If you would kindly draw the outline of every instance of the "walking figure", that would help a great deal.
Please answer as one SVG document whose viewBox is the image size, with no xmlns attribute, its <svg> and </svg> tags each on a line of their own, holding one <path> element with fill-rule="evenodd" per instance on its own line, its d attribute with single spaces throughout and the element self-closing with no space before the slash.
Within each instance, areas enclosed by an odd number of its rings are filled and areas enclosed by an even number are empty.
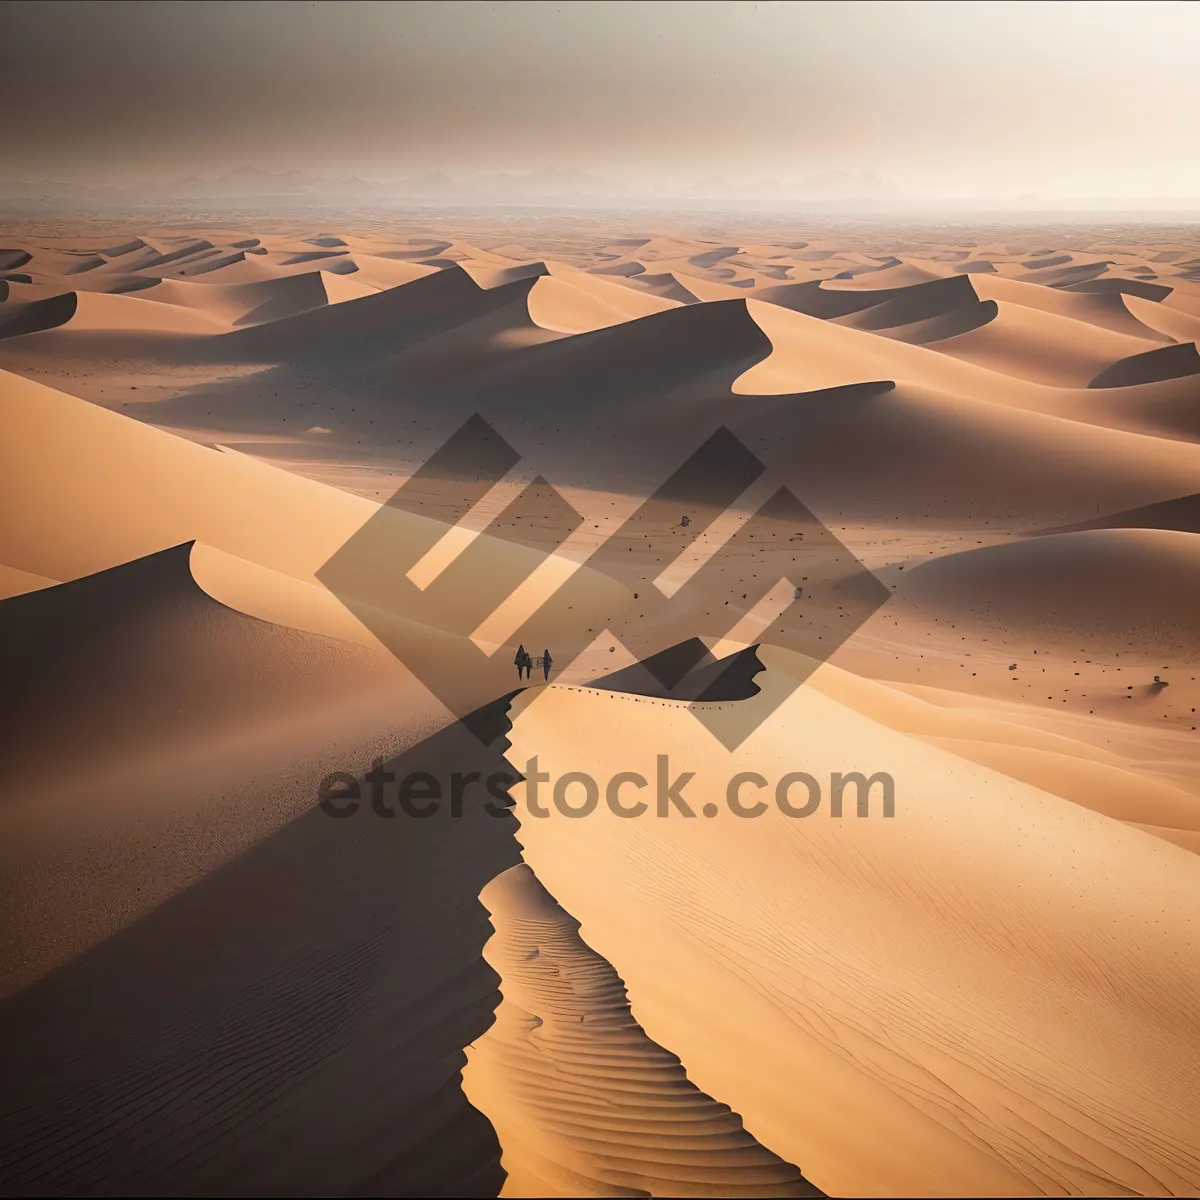
<svg viewBox="0 0 1200 1200">
<path fill-rule="evenodd" d="M 547 682 L 548 680 L 552 664 L 552 659 L 549 650 L 547 649 L 543 651 L 542 664 L 544 671 L 544 677 Z"/>
<path fill-rule="evenodd" d="M 525 671 L 527 677 L 532 660 L 522 644 L 518 648 L 514 661 L 516 666 L 519 681 L 522 677 L 522 672 Z"/>
</svg>

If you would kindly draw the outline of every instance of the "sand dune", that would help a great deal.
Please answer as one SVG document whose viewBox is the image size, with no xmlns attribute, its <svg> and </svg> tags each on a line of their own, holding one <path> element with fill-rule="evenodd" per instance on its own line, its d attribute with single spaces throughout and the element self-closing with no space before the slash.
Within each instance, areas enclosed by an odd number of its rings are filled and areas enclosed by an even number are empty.
<svg viewBox="0 0 1200 1200">
<path fill-rule="evenodd" d="M 966 304 L 946 312 L 904 324 L 875 330 L 885 336 L 914 345 L 927 345 L 955 338 L 986 325 L 995 320 L 999 311 L 996 301 L 980 301 Z"/>
<path fill-rule="evenodd" d="M 611 264 L 592 268 L 592 273 L 597 275 L 625 277 L 631 277 L 645 272 L 645 267 L 637 261 L 630 261 Z"/>
<path fill-rule="evenodd" d="M 1200 797 L 1167 781 L 1148 776 L 1139 763 L 1063 734 L 1017 722 L 1002 708 L 948 708 L 928 699 L 825 665 L 814 677 L 811 684 L 824 694 L 891 729 L 914 736 L 968 760 L 1095 811 L 1142 828 L 1152 828 L 1156 835 L 1193 850 L 1200 823 Z"/>
<path fill-rule="evenodd" d="M 538 278 L 528 296 L 529 313 L 535 324 L 552 331 L 570 334 L 585 333 L 676 307 L 676 303 L 666 298 L 642 294 L 615 284 L 599 288 L 594 280 L 580 272 L 561 275 L 548 275 Z"/>
<path fill-rule="evenodd" d="M 185 264 L 176 266 L 175 273 L 183 277 L 202 276 L 236 265 L 253 264 L 254 260 L 247 260 L 247 251 L 236 250 L 227 253 L 207 254 L 189 259 Z M 258 274 L 262 267 L 258 267 L 254 273 Z"/>
<path fill-rule="evenodd" d="M 218 781 L 193 768 L 199 794 L 176 799 L 176 819 L 158 818 L 137 832 L 115 817 L 119 800 L 93 786 L 83 803 L 97 827 L 74 872 L 85 886 L 59 890 L 50 906 L 103 907 L 163 880 L 185 886 L 120 931 L 3 1002 L 6 1071 L 0 1089 L 8 1113 L 0 1173 L 6 1193 L 121 1191 L 126 1194 L 355 1192 L 496 1194 L 503 1178 L 495 1132 L 461 1091 L 462 1049 L 486 1030 L 498 999 L 497 978 L 480 955 L 491 928 L 477 895 L 486 882 L 517 861 L 512 819 L 497 820 L 472 801 L 463 818 L 417 822 L 401 836 L 384 836 L 376 815 L 338 821 L 311 806 L 315 781 L 334 763 L 365 762 L 376 752 L 403 776 L 425 770 L 450 783 L 451 772 L 503 770 L 502 738 L 490 752 L 462 725 L 426 738 L 420 706 L 378 693 L 351 727 L 361 740 L 366 712 L 388 710 L 389 729 L 371 741 L 345 739 L 332 756 L 287 775 L 283 755 L 274 763 L 281 799 L 264 790 L 272 777 L 237 776 L 250 787 L 213 810 Z M 195 828 L 206 831 L 217 816 L 229 860 L 197 850 Z M 296 762 L 296 739 L 327 738 L 333 711 L 327 705 L 307 731 L 294 725 L 290 758 Z M 158 874 L 148 880 L 138 866 L 158 858 Z M 95 895 L 95 879 L 107 879 L 111 895 Z M 169 776 L 152 783 L 151 797 L 169 785 Z M 393 759 L 398 739 L 410 747 Z"/>
<path fill-rule="evenodd" d="M 746 403 L 733 428 L 752 445 L 772 445 L 787 461 L 821 515 L 878 519 L 886 515 L 942 523 L 965 522 L 972 529 L 989 522 L 1004 529 L 1046 524 L 1046 514 L 1063 512 L 1062 522 L 1160 500 L 1187 491 L 1196 479 L 1200 463 L 1191 446 L 983 402 L 966 402 L 962 397 L 909 385 L 895 387 L 858 385 Z M 913 472 L 938 471 L 939 487 L 934 497 L 912 488 Z"/>
<path fill-rule="evenodd" d="M 120 257 L 148 247 L 146 242 L 142 238 L 135 238 L 112 247 L 105 248 L 102 252 L 106 258 Z"/>
<path fill-rule="evenodd" d="M 1200 289 L 1192 288 L 1186 291 L 1181 287 L 1176 287 L 1162 302 L 1165 307 L 1170 308 L 1195 316 L 1200 316 Z"/>
<path fill-rule="evenodd" d="M 1079 300 L 1045 288 L 999 278 L 974 287 L 967 276 L 956 275 L 894 290 L 843 297 L 820 282 L 757 290 L 754 297 L 852 327 L 877 332 L 917 345 L 940 344 L 937 349 L 1007 375 L 1056 386 L 1085 386 L 1100 370 L 1120 358 L 1142 352 L 1165 337 L 1160 331 L 1135 319 L 1116 294 Z M 1049 317 L 1033 319 L 1022 310 L 1041 308 Z M 1004 308 L 979 306 L 979 300 L 999 302 Z M 970 333 L 961 341 L 948 341 Z M 1108 332 L 1096 333 L 1096 325 Z"/>
<path fill-rule="evenodd" d="M 393 659 L 368 647 L 261 621 L 219 603 L 197 585 L 190 563 L 194 548 L 187 544 L 60 585 L 49 586 L 0 602 L 6 672 L 25 699 L 4 730 L 3 773 L 14 800 L 3 816 L 11 851 L 4 856 L 5 873 L 20 877 L 23 900 L 7 914 L 4 995 L 113 933 L 310 804 L 317 783 L 340 755 L 305 742 L 315 728 L 338 729 L 343 748 L 388 740 L 391 726 L 370 711 L 381 700 L 411 708 L 411 680 Z M 207 808 L 214 805 L 226 814 L 257 787 L 260 797 L 218 834 L 194 840 Z M 125 861 L 124 837 L 143 847 L 159 839 L 157 860 Z M 59 908 L 52 924 L 38 911 L 56 896 Z"/>
<path fill-rule="evenodd" d="M 496 217 L 431 211 L 327 230 L 302 215 L 253 230 L 87 223 L 87 234 L 10 230 L 0 264 L 0 416 L 7 432 L 0 484 L 0 648 L 11 692 L 2 750 L 0 1076 L 0 1188 L 7 1194 L 885 1195 L 1192 1194 L 1200 1184 L 1196 1128 L 1200 762 L 1196 752 L 1200 569 L 1197 249 L 1186 230 L 1007 228 L 778 227 L 729 228 L 715 211 L 702 234 L 586 214 Z M 544 772 L 643 776 L 646 819 L 540 817 L 529 805 L 534 755 Z M 375 760 L 396 777 L 425 772 L 452 801 L 434 819 L 410 820 L 365 774 Z M 840 819 L 829 808 L 832 772 L 887 773 L 895 812 L 885 817 L 880 780 L 861 819 L 851 783 Z M 550 685 L 511 691 L 516 642 L 555 653 Z M 472 468 L 438 447 L 483 419 L 500 437 Z M 803 800 L 802 771 L 823 789 L 817 814 L 789 819 L 774 801 L 781 776 Z M 331 771 L 359 789 L 354 819 L 333 819 L 316 801 Z M 655 813 L 662 755 L 698 819 Z M 753 821 L 729 812 L 727 784 L 740 770 L 742 802 L 769 801 Z M 694 717 L 747 734 L 731 752 Z M 796 586 L 795 620 L 765 610 Z"/>
<path fill-rule="evenodd" d="M 1188 400 L 1190 383 L 1172 386 L 1172 380 L 1142 386 L 1160 389 L 1152 397 L 1115 392 L 1102 398 L 1089 385 L 1071 389 L 1021 381 L 1007 371 L 1017 369 L 1034 376 L 1039 370 L 1036 351 L 1022 350 L 1018 362 L 1005 361 L 1003 332 L 998 345 L 987 341 L 988 324 L 964 336 L 969 340 L 983 335 L 982 346 L 997 353 L 979 364 L 950 354 L 954 341 L 910 346 L 895 338 L 882 338 L 751 301 L 750 312 L 771 339 L 773 352 L 739 379 L 734 389 L 741 394 L 783 393 L 838 386 L 866 377 L 930 386 L 949 394 L 1135 432 L 1181 436 L 1194 425 L 1194 405 Z M 1059 331 L 1063 347 L 1087 354 L 1084 331 L 1075 326 L 1055 327 L 1048 313 L 1034 313 L 1033 329 Z M 1191 346 L 1162 347 L 1148 353 L 1168 355 L 1163 371 L 1182 376 L 1195 351 Z M 1010 311 L 1015 329 L 1031 328 L 1031 319 L 1020 315 L 1018 305 Z M 1143 368 L 1141 356 L 1133 357 L 1135 373 Z M 1107 343 L 1112 350 L 1129 344 L 1119 340 Z M 1054 371 L 1054 363 L 1043 360 L 1041 369 Z M 1174 454 L 1175 448 L 1163 447 L 1165 457 Z M 1016 352 L 1015 336 L 1007 345 Z"/>
<path fill-rule="evenodd" d="M 480 287 L 487 289 L 498 287 L 524 280 L 535 279 L 549 274 L 549 269 L 544 262 L 535 262 L 509 266 L 495 266 L 488 264 L 479 265 L 468 261 L 463 264 L 463 268 Z"/>
<path fill-rule="evenodd" d="M 872 264 L 858 271 L 841 272 L 834 276 L 830 285 L 832 290 L 874 290 L 883 287 L 905 287 L 938 279 L 940 275 L 921 267 L 897 261 L 886 265 Z"/>
<path fill-rule="evenodd" d="M 674 301 L 683 304 L 695 304 L 700 297 L 683 284 L 671 273 L 652 273 L 644 272 L 630 277 L 630 285 L 657 297 Z"/>
<path fill-rule="evenodd" d="M 1016 277 L 1022 281 L 1055 287 L 1062 287 L 1094 280 L 1107 274 L 1111 263 L 1107 260 L 1087 262 L 1073 262 L 1069 264 L 1025 271 Z"/>
<path fill-rule="evenodd" d="M 978 301 L 980 297 L 965 276 L 952 275 L 945 277 L 929 276 L 909 283 L 897 282 L 890 287 L 845 289 L 834 280 L 813 280 L 806 282 L 763 287 L 756 290 L 754 297 L 806 315 L 832 320 L 846 317 L 845 323 L 855 328 L 878 330 L 926 319 Z"/>
<path fill-rule="evenodd" d="M 956 413 L 952 398 L 1040 408 L 1044 414 L 1158 434 L 1173 417 L 1153 405 L 1175 405 L 1182 421 L 1190 403 L 1182 392 L 1161 400 L 1115 392 L 1120 412 L 1096 405 L 1097 391 L 1032 390 L 1013 377 L 945 354 L 945 341 L 914 347 L 862 330 L 844 329 L 765 305 L 752 306 L 750 321 L 743 303 L 691 305 L 695 320 L 680 311 L 626 321 L 610 333 L 586 331 L 613 319 L 607 311 L 569 314 L 539 295 L 570 275 L 550 276 L 482 290 L 467 276 L 450 269 L 396 289 L 210 340 L 204 353 L 216 360 L 275 362 L 288 358 L 328 363 L 346 374 L 397 377 L 391 363 L 405 362 L 404 372 L 429 371 L 451 342 L 459 347 L 454 369 L 470 379 L 469 402 L 508 405 L 517 401 L 532 412 L 564 387 L 580 395 L 608 396 L 620 377 L 628 413 L 643 425 L 650 414 L 637 412 L 635 398 L 663 394 L 724 364 L 759 362 L 734 385 L 743 396 L 796 393 L 872 380 L 899 380 L 904 392 L 874 404 L 876 414 L 912 412 L 912 438 L 929 438 L 928 420 L 945 427 L 929 445 L 950 449 L 962 468 L 961 500 L 900 500 L 888 480 L 903 477 L 904 462 L 887 465 L 887 441 L 866 437 L 848 443 L 855 472 L 871 472 L 873 487 L 854 504 L 860 511 L 893 502 L 921 511 L 969 502 L 972 470 L 998 480 L 1008 466 L 990 466 L 986 437 L 1001 435 L 1017 461 L 1041 462 L 1040 479 L 1023 510 L 1033 519 L 1039 500 L 1052 504 L 1050 520 L 1082 519 L 1101 502 L 1111 510 L 1154 501 L 1194 489 L 1194 458 L 1186 447 L 1148 447 L 1014 413 L 1006 418 L 986 407 Z M 811 446 L 829 447 L 839 415 L 831 406 L 758 401 L 739 405 L 738 419 L 757 432 L 765 421 L 776 423 L 772 444 L 796 446 L 798 438 L 815 438 Z M 480 357 L 481 319 L 506 336 L 538 337 L 538 319 L 578 335 L 513 356 L 500 345 Z M 689 408 L 681 397 L 667 411 L 716 412 L 722 389 L 708 384 Z M 1077 436 L 1084 436 L 1105 466 L 1094 470 L 1075 453 Z M 803 451 L 804 468 L 821 480 L 831 473 L 814 452 Z M 917 400 L 919 379 L 933 385 L 946 400 Z M 904 442 L 924 461 L 942 462 L 919 442 Z M 1006 487 L 1005 508 L 1029 486 L 1025 481 Z M 846 431 L 863 409 L 846 409 Z M 964 446 L 974 444 L 974 457 L 961 458 Z M 845 500 L 845 489 L 834 484 L 833 496 Z M 991 517 L 998 515 L 991 500 L 983 506 Z M 673 329 L 658 323 L 679 316 Z M 772 339 L 768 350 L 758 327 Z"/>
<path fill-rule="evenodd" d="M 756 1143 L 734 1113 L 694 1087 L 676 1057 L 649 1039 L 632 1017 L 624 987 L 611 966 L 580 939 L 577 922 L 555 902 L 524 863 L 499 875 L 481 894 L 497 930 L 487 948 L 488 960 L 506 982 L 495 1026 L 470 1050 L 464 1080 L 468 1097 L 495 1120 L 504 1151 L 501 1163 L 509 1175 L 504 1194 L 781 1195 L 820 1195 L 796 1169 Z"/>
<path fill-rule="evenodd" d="M 435 257 L 451 249 L 453 243 L 439 240 L 422 242 L 418 247 L 407 246 L 403 248 L 384 248 L 379 250 L 379 257 L 395 261 L 405 261 Z"/>
<path fill-rule="evenodd" d="M 9 300 L 0 311 L 0 337 L 14 337 L 58 327 L 65 324 L 75 316 L 78 306 L 78 293 L 68 292 L 62 295 L 24 302 Z"/>
<path fill-rule="evenodd" d="M 538 276 L 530 276 L 484 289 L 460 266 L 432 273 L 407 285 L 298 315 L 266 325 L 229 334 L 211 349 L 214 356 L 235 360 L 279 361 L 292 356 L 338 358 L 375 352 L 393 355 L 510 306 L 522 305 Z"/>
<path fill-rule="evenodd" d="M 821 279 L 806 282 L 761 288 L 756 292 L 755 299 L 770 302 L 810 316 L 831 319 L 860 311 L 895 296 L 896 289 L 865 290 L 859 291 L 835 290 L 823 287 Z"/>
<path fill-rule="evenodd" d="M 1116 388 L 1157 382 L 1200 374 L 1200 356 L 1194 343 L 1182 343 L 1135 354 L 1114 363 L 1096 376 L 1088 386 L 1095 388 Z"/>
<path fill-rule="evenodd" d="M 5 425 L 22 444 L 39 446 L 39 454 L 17 456 L 0 476 L 6 511 L 20 516 L 5 523 L 0 539 L 0 563 L 64 581 L 99 571 L 192 539 L 285 573 L 308 578 L 369 514 L 373 508 L 364 501 L 264 465 L 247 456 L 203 447 L 34 383 L 0 374 L 0 397 Z M 246 510 L 261 514 L 256 522 L 245 521 Z"/>
<path fill-rule="evenodd" d="M 1084 1191 L 1187 1191 L 1200 1168 L 1190 1141 L 1190 1071 L 1179 1071 L 1177 1029 L 1191 1023 L 1195 933 L 1174 889 L 1197 887 L 1194 856 L 1134 829 L 887 731 L 805 688 L 756 733 L 743 761 L 773 780 L 798 769 L 828 781 L 830 770 L 887 768 L 897 783 L 896 819 L 786 818 L 623 821 L 598 813 L 591 822 L 521 819 L 525 859 L 629 986 L 634 1016 L 649 1035 L 679 1054 L 693 1082 L 734 1107 L 759 1142 L 803 1167 L 815 1184 L 834 1194 Z M 551 689 L 521 712 L 512 735 L 517 762 L 537 750 L 542 770 L 653 770 L 653 750 L 671 730 L 672 763 L 695 773 L 689 803 L 721 802 L 729 768 L 698 740 L 683 708 Z M 1100 875 L 1069 866 L 1084 846 Z M 605 731 L 585 744 L 575 731 L 586 727 Z"/>
<path fill-rule="evenodd" d="M 185 280 L 163 280 L 155 286 L 153 296 L 148 299 L 190 309 L 219 318 L 234 326 L 261 324 L 277 320 L 329 304 L 373 294 L 377 289 L 354 278 L 318 270 L 279 278 L 239 284 L 206 284 Z"/>
<path fill-rule="evenodd" d="M 1142 324 L 1178 341 L 1200 341 L 1200 317 L 1174 309 L 1166 304 L 1132 296 L 1124 296 L 1123 300 L 1130 313 Z"/>
<path fill-rule="evenodd" d="M 673 271 L 673 276 L 682 289 L 697 299 L 705 302 L 723 300 L 735 300 L 744 299 L 747 293 L 747 284 L 753 285 L 754 280 L 713 280 L 711 272 L 704 276 Z"/>
<path fill-rule="evenodd" d="M 949 339 L 938 339 L 937 350 L 1010 376 L 1059 387 L 1084 387 L 1118 360 L 1147 352 L 1158 353 L 1152 341 L 1097 327 L 1001 300 L 992 319 Z"/>
<path fill-rule="evenodd" d="M 1153 301 L 1166 300 L 1173 290 L 1167 286 L 1118 277 L 1101 277 L 1064 285 L 1072 291 L 1094 294 L 1115 294 L 1128 295 Z"/>
<path fill-rule="evenodd" d="M 538 420 L 564 393 L 573 396 L 575 412 L 555 423 L 562 435 L 554 439 L 565 450 L 581 436 L 593 438 L 598 427 L 594 405 L 604 404 L 610 419 L 638 433 L 642 446 L 592 447 L 597 460 L 629 463 L 663 439 L 652 431 L 664 429 L 682 413 L 701 414 L 717 397 L 728 396 L 731 384 L 752 363 L 766 356 L 771 345 L 741 300 L 684 305 L 575 337 L 553 339 L 514 355 L 470 380 L 467 398 L 487 411 Z M 555 432 L 555 426 L 543 421 L 542 441 Z"/>
<path fill-rule="evenodd" d="M 282 264 L 290 266 L 299 263 L 308 263 L 312 262 L 345 259 L 347 255 L 343 249 L 322 249 L 287 253 L 282 260 Z"/>
<path fill-rule="evenodd" d="M 1029 270 L 1039 270 L 1044 268 L 1063 265 L 1072 262 L 1072 254 L 1061 254 L 1022 262 L 1021 266 Z"/>
<path fill-rule="evenodd" d="M 222 574 L 221 589 L 263 603 L 261 568 L 239 583 L 230 556 L 212 562 L 185 546 L 0 603 L 7 672 L 26 695 L 25 716 L 6 728 L 4 878 L 22 897 L 5 916 L 4 1108 L 10 1112 L 0 1168 L 6 1191 L 263 1192 L 389 1190 L 498 1189 L 495 1133 L 460 1093 L 461 1048 L 487 1028 L 496 999 L 494 978 L 479 954 L 490 928 L 477 898 L 483 883 L 517 859 L 511 832 L 493 818 L 422 826 L 419 838 L 379 839 L 368 822 L 335 822 L 311 807 L 322 776 L 412 746 L 406 771 L 501 766 L 465 728 L 431 741 L 424 736 L 444 719 L 391 655 L 249 618 L 213 600 L 194 581 Z M 6 423 L 46 452 L 8 483 L 24 496 L 21 526 L 6 525 L 3 558 L 56 557 L 64 577 L 82 572 L 88 558 L 135 558 L 134 544 L 170 537 L 170 526 L 205 531 L 255 559 L 302 571 L 300 553 L 323 556 L 320 527 L 345 510 L 340 540 L 362 519 L 350 498 L 245 460 L 205 450 L 42 387 L 5 378 Z M 431 892 L 392 887 L 385 913 L 376 902 L 384 878 L 414 879 L 442 855 L 438 927 L 411 916 Z M 282 1155 L 245 1156 L 246 1128 L 305 1148 Z M 40 522 L 64 518 L 78 542 L 43 542 Z M 339 1118 L 347 1093 L 371 1096 L 372 1117 Z M 246 528 L 245 512 L 276 510 L 276 532 Z M 406 1082 L 377 1091 L 375 1069 L 384 1058 Z M 127 988 L 151 962 L 159 968 L 132 1004 Z M 248 1070 L 260 1083 L 249 1090 L 227 1084 Z"/>
<path fill-rule="evenodd" d="M 2 248 L 0 252 L 0 270 L 10 271 L 23 266 L 31 261 L 32 255 L 26 250 L 14 248 Z"/>
<path fill-rule="evenodd" d="M 176 272 L 184 266 L 220 256 L 220 251 L 208 240 L 191 241 L 183 246 L 159 250 L 149 245 L 142 246 L 146 253 L 138 255 L 136 259 L 118 264 L 121 269 L 127 271 L 151 271 L 169 266 Z"/>
<path fill-rule="evenodd" d="M 337 655 L 322 649 L 287 632 L 224 609 L 196 588 L 188 564 L 192 546 L 184 545 L 73 582 L 34 592 L 5 602 L 5 671 L 22 693 L 23 704 L 4 729 L 3 752 L 11 781 L 22 785 L 44 768 L 45 757 L 64 744 L 91 768 L 102 770 L 135 751 L 139 742 L 163 745 L 185 734 L 202 742 L 218 738 L 226 721 L 233 727 L 260 718 L 263 705 L 278 708 L 280 701 L 301 700 L 305 689 L 337 662 Z M 258 652 L 286 663 L 295 676 L 264 675 L 252 665 Z M 166 705 L 163 687 L 177 688 L 181 703 Z M 125 698 L 119 709 L 111 701 L 117 696 Z"/>
<path fill-rule="evenodd" d="M 873 302 L 868 306 L 842 318 L 842 322 L 854 328 L 876 331 L 909 324 L 949 313 L 961 307 L 975 304 L 979 298 L 966 276 L 957 275 L 896 289 L 889 295 L 872 296 Z"/>
<path fill-rule="evenodd" d="M 973 288 L 980 298 L 1005 301 L 1094 325 L 1126 335 L 1160 341 L 1165 340 L 1157 326 L 1148 325 L 1139 312 L 1135 312 L 1123 293 L 1112 291 L 1083 292 L 1044 287 L 998 276 L 989 276 L 972 280 Z"/>
<path fill-rule="evenodd" d="M 68 292 L 61 295 L 27 303 L 5 322 L 0 308 L 0 335 L 9 337 L 55 329 L 92 333 L 124 331 L 201 335 L 221 332 L 221 321 L 198 311 L 186 311 L 174 306 L 160 305 L 135 295 L 86 292 Z"/>
<path fill-rule="evenodd" d="M 983 548 L 941 558 L 918 568 L 905 580 L 904 595 L 924 605 L 953 610 L 963 621 L 973 619 L 1010 628 L 1020 624 L 1044 639 L 1070 644 L 1116 640 L 1167 654 L 1188 656 L 1200 642 L 1200 613 L 1194 603 L 1200 591 L 1200 536 L 1161 529 L 1109 529 L 1050 535 L 1013 544 Z M 1130 629 L 1129 614 L 1139 612 L 1138 628 Z"/>
<path fill-rule="evenodd" d="M 354 282 L 384 289 L 403 285 L 432 273 L 436 268 L 416 262 L 399 261 L 380 255 L 356 252 L 346 260 L 355 267 L 356 271 L 347 271 L 346 283 Z"/>
<path fill-rule="evenodd" d="M 712 267 L 730 257 L 739 253 L 739 246 L 719 246 L 691 256 L 687 259 L 691 264 L 703 268 Z"/>
<path fill-rule="evenodd" d="M 1062 392 L 1051 402 L 1037 407 L 1077 421 L 1171 440 L 1194 442 L 1200 439 L 1200 423 L 1195 402 L 1195 378 L 1189 375 L 1143 384 L 1135 383 L 1120 387 L 1082 389 Z"/>
<path fill-rule="evenodd" d="M 106 261 L 101 255 L 89 255 L 81 253 L 73 254 L 73 260 L 63 265 L 61 269 L 63 274 L 68 276 L 87 272 L 106 265 Z"/>
</svg>

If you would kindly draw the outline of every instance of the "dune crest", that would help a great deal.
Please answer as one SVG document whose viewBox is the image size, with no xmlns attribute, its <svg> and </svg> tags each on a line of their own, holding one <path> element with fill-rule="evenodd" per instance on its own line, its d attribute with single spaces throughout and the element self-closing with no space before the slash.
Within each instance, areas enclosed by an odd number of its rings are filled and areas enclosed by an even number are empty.
<svg viewBox="0 0 1200 1200">
<path fill-rule="evenodd" d="M 485 954 L 505 983 L 496 1023 L 470 1051 L 464 1078 L 467 1094 L 495 1123 L 504 1153 L 500 1163 L 509 1174 L 507 1188 L 543 1194 L 582 1194 L 603 1188 L 652 1195 L 695 1194 L 821 1196 L 795 1168 L 756 1143 L 729 1108 L 698 1091 L 677 1058 L 648 1038 L 632 1016 L 620 977 L 579 937 L 579 925 L 551 897 L 525 863 L 500 874 L 481 893 L 496 929 Z"/>
</svg>

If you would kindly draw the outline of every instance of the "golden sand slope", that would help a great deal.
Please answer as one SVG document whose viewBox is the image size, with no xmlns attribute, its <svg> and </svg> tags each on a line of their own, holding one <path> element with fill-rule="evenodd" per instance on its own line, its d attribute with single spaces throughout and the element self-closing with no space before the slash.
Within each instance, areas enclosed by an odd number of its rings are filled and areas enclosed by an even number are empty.
<svg viewBox="0 0 1200 1200">
<path fill-rule="evenodd" d="M 1048 644 L 1096 646 L 1135 641 L 1161 655 L 1195 653 L 1200 645 L 1200 613 L 1193 602 L 1200 589 L 1200 535 L 1172 530 L 1110 529 L 1057 534 L 946 556 L 917 568 L 906 582 L 904 594 L 929 605 L 950 607 L 964 623 L 973 620 L 1009 630 L 1023 628 Z M 1139 613 L 1139 627 L 1130 629 L 1129 613 Z"/>
<path fill-rule="evenodd" d="M 1036 709 L 1013 701 L 1003 703 L 926 686 L 915 688 L 881 684 L 827 665 L 810 685 L 882 725 L 927 741 L 960 756 L 1112 818 L 1128 822 L 1193 851 L 1200 849 L 1200 796 L 1167 774 L 1155 775 L 1154 765 L 1144 760 L 1148 746 L 1107 748 L 1080 738 L 1078 728 L 1050 726 Z M 1098 725 L 1116 725 L 1108 715 Z"/>
<path fill-rule="evenodd" d="M 797 693 L 730 759 L 680 705 L 553 688 L 536 698 L 517 720 L 510 757 L 517 765 L 536 754 L 541 771 L 587 770 L 601 782 L 624 770 L 655 780 L 655 756 L 669 751 L 671 773 L 696 772 L 687 794 L 694 808 L 716 803 L 717 817 L 617 819 L 600 807 L 587 821 L 521 816 L 525 859 L 582 925 L 581 933 L 627 980 L 634 1015 L 647 1034 L 679 1054 L 696 1084 L 735 1107 L 754 1136 L 833 1194 L 1187 1193 L 1200 1178 L 1193 1126 L 1197 1068 L 1182 1032 L 1195 1026 L 1200 944 L 1192 897 L 1200 886 L 1193 856 L 1156 838 L 892 732 L 807 688 Z M 826 788 L 824 806 L 809 820 L 791 820 L 774 811 L 749 821 L 725 812 L 725 784 L 736 770 L 752 770 L 771 781 L 806 770 Z M 896 782 L 896 817 L 882 816 L 877 787 L 870 817 L 829 817 L 830 772 L 888 770 Z"/>
<path fill-rule="evenodd" d="M 487 948 L 487 959 L 505 982 L 495 1025 L 470 1050 L 463 1083 L 473 1104 L 492 1115 L 505 1152 L 501 1162 L 509 1175 L 503 1195 L 612 1194 L 760 1196 L 821 1194 L 804 1181 L 797 1170 L 757 1144 L 734 1113 L 694 1087 L 677 1058 L 649 1039 L 631 1015 L 624 986 L 612 967 L 580 939 L 577 922 L 555 902 L 524 863 L 501 874 L 481 894 L 497 930 Z"/>
<path fill-rule="evenodd" d="M 7 373 L 0 377 L 0 398 L 5 426 L 26 452 L 11 455 L 0 478 L 6 511 L 19 512 L 22 520 L 7 523 L 1 535 L 0 561 L 55 579 L 68 580 L 193 539 L 275 570 L 309 577 L 372 511 L 368 503 L 266 466 L 249 457 L 200 446 Z"/>
<path fill-rule="evenodd" d="M 193 548 L 185 544 L 66 584 L 38 589 L 0 603 L 5 675 L 24 699 L 3 728 L 4 778 L 11 797 L 2 814 L 4 871 L 18 898 L 7 908 L 0 994 L 9 995 L 117 933 L 312 806 L 320 780 L 331 771 L 396 746 L 398 714 L 429 724 L 438 718 L 397 661 L 373 648 L 263 621 L 227 607 L 202 590 L 193 576 Z"/>
</svg>

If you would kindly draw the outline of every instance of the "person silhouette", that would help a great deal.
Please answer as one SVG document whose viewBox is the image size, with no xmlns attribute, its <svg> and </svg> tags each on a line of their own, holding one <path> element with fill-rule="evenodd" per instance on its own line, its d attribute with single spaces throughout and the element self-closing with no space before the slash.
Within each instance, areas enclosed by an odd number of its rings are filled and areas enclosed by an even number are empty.
<svg viewBox="0 0 1200 1200">
<path fill-rule="evenodd" d="M 522 677 L 522 671 L 527 668 L 530 658 L 522 643 L 518 648 L 516 654 L 514 661 L 517 671 L 519 681 Z"/>
<path fill-rule="evenodd" d="M 542 662 L 544 673 L 544 677 L 547 682 L 552 664 L 552 659 L 549 650 L 547 649 L 543 651 Z"/>
</svg>

